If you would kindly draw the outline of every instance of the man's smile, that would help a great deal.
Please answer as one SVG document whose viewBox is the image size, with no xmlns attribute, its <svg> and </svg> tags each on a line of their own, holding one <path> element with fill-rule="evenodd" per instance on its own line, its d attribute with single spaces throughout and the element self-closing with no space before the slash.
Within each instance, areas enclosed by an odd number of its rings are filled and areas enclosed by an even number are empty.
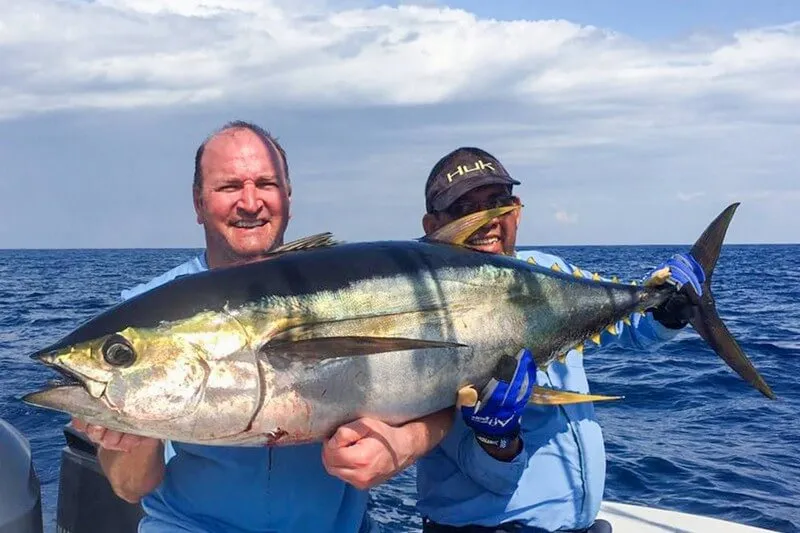
<svg viewBox="0 0 800 533">
<path fill-rule="evenodd" d="M 262 220 L 240 220 L 234 221 L 231 225 L 238 228 L 250 229 L 254 228 L 261 227 L 267 224 L 268 220 Z"/>
</svg>

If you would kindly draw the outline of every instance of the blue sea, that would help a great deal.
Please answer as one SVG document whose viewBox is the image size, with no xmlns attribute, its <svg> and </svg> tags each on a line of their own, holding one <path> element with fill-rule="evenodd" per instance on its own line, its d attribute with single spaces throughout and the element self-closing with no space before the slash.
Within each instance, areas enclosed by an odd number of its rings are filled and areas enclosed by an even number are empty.
<svg viewBox="0 0 800 533">
<path fill-rule="evenodd" d="M 797 268 L 800 245 L 766 246 L 725 246 L 717 267 L 713 286 L 720 314 L 780 399 L 772 403 L 744 383 L 689 328 L 655 353 L 635 353 L 610 348 L 586 353 L 587 370 L 594 393 L 626 396 L 624 401 L 596 406 L 606 437 L 609 467 L 605 499 L 697 513 L 783 532 L 800 532 L 800 338 L 800 272 Z M 36 470 L 42 484 L 46 531 L 54 530 L 60 452 L 64 442 L 62 428 L 68 417 L 23 405 L 18 397 L 44 385 L 54 374 L 30 360 L 28 354 L 67 333 L 75 326 L 118 301 L 120 291 L 164 271 L 195 254 L 196 250 L 0 250 L 0 415 L 21 431 L 31 442 Z M 632 247 L 541 247 L 587 270 L 638 280 L 662 259 L 685 247 L 660 246 Z M 372 514 L 394 531 L 416 531 L 421 523 L 414 513 L 413 467 L 374 492 Z"/>
</svg>

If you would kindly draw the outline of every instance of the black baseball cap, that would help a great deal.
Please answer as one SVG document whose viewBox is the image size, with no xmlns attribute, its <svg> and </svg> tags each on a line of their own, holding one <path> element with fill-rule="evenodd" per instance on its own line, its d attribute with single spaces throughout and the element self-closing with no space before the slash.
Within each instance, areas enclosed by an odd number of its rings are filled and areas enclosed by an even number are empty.
<svg viewBox="0 0 800 533">
<path fill-rule="evenodd" d="M 471 190 L 485 185 L 496 184 L 506 185 L 510 188 L 521 183 L 512 178 L 496 158 L 484 150 L 473 147 L 460 147 L 441 158 L 433 168 L 427 180 L 425 191 L 427 213 L 445 210 L 459 198 Z"/>
</svg>

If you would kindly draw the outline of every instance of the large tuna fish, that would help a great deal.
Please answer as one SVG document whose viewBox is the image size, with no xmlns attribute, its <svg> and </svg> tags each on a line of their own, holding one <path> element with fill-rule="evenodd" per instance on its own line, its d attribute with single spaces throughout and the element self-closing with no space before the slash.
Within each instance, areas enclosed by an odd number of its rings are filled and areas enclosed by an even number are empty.
<svg viewBox="0 0 800 533">
<path fill-rule="evenodd" d="M 222 445 L 290 444 L 324 439 L 339 425 L 366 415 L 397 425 L 455 404 L 458 389 L 469 383 L 481 389 L 501 357 L 529 347 L 541 368 L 630 315 L 656 307 L 676 292 L 663 272 L 638 286 L 572 276 L 512 258 L 472 251 L 456 245 L 507 207 L 467 216 L 421 241 L 336 244 L 325 235 L 289 243 L 264 261 L 179 278 L 105 311 L 33 357 L 76 380 L 24 397 L 31 404 L 67 412 L 88 422 L 131 433 L 186 442 Z M 773 394 L 717 316 L 710 287 L 711 275 L 736 203 L 715 219 L 691 250 L 706 272 L 704 295 L 691 320 L 693 327 L 739 375 L 771 399 Z M 564 403 L 603 399 L 536 388 L 534 403 Z"/>
</svg>

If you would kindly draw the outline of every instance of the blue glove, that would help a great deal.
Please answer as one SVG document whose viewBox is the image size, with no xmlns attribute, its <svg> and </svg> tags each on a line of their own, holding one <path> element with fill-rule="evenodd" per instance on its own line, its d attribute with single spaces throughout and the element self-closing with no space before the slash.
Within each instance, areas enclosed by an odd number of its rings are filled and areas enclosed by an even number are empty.
<svg viewBox="0 0 800 533">
<path fill-rule="evenodd" d="M 659 270 L 664 267 L 669 267 L 671 275 L 666 281 L 676 287 L 677 291 L 675 295 L 653 311 L 653 317 L 666 327 L 673 329 L 680 329 L 688 323 L 692 313 L 692 308 L 703 294 L 702 286 L 706 277 L 701 265 L 688 253 L 674 255 L 655 269 Z"/>
<path fill-rule="evenodd" d="M 520 432 L 521 414 L 531 395 L 535 384 L 536 366 L 530 351 L 522 348 L 515 357 L 504 355 L 495 368 L 493 376 L 484 388 L 479 401 L 473 389 L 471 398 L 465 399 L 460 390 L 459 406 L 464 423 L 473 430 L 478 441 L 503 449 L 511 445 Z"/>
<path fill-rule="evenodd" d="M 698 297 L 703 295 L 702 285 L 705 280 L 705 274 L 700 264 L 689 254 L 676 254 L 659 266 L 659 269 L 665 267 L 669 267 L 672 275 L 669 281 L 673 283 L 680 292 L 685 284 L 690 284 Z"/>
</svg>

